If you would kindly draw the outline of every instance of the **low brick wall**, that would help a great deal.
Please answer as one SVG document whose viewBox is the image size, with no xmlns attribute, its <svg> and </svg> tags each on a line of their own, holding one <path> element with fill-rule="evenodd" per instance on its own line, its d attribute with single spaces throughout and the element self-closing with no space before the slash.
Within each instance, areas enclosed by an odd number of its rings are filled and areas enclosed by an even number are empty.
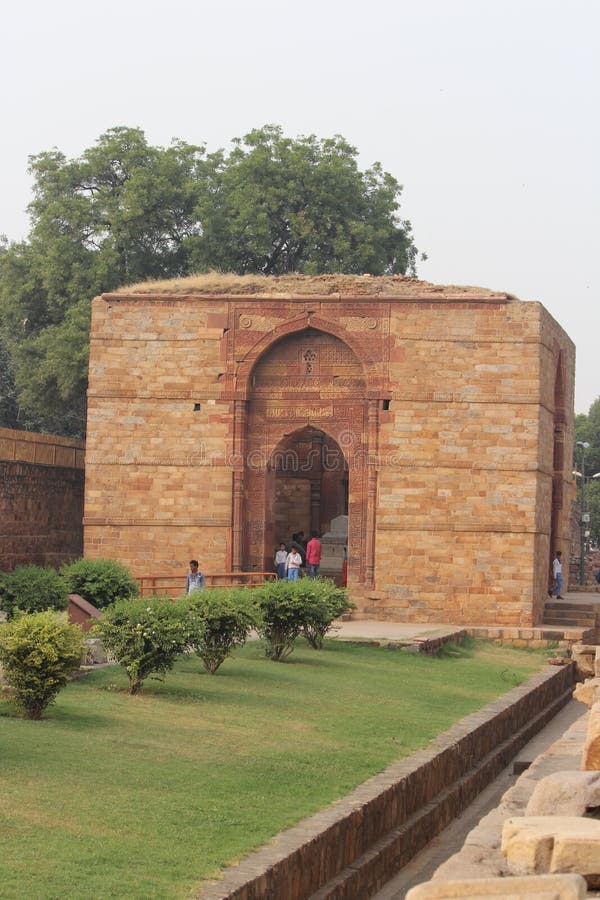
<svg viewBox="0 0 600 900">
<path fill-rule="evenodd" d="M 271 843 L 226 872 L 222 881 L 208 883 L 200 895 L 201 900 L 356 900 L 364 900 L 374 894 L 481 792 L 484 788 L 571 697 L 575 676 L 573 663 L 560 668 L 550 667 L 478 712 L 463 719 L 426 748 L 393 765 L 357 788 L 353 793 L 283 833 Z"/>
<path fill-rule="evenodd" d="M 0 566 L 0 570 L 11 571 L 17 565 L 27 563 L 58 566 L 83 554 L 84 441 L 0 428 Z"/>
</svg>

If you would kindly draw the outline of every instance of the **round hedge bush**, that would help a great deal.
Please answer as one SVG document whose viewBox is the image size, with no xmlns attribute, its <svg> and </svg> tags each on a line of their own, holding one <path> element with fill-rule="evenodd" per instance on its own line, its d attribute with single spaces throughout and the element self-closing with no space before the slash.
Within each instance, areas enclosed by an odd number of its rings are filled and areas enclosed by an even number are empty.
<svg viewBox="0 0 600 900">
<path fill-rule="evenodd" d="M 34 565 L 24 565 L 16 567 L 13 572 L 0 573 L 0 608 L 6 612 L 9 619 L 18 611 L 32 613 L 50 609 L 61 611 L 66 609 L 68 605 L 68 590 L 64 581 L 56 570 Z"/>
<path fill-rule="evenodd" d="M 115 560 L 83 558 L 61 567 L 60 573 L 68 589 L 68 593 L 74 593 L 79 595 L 99 609 L 107 607 L 117 600 L 126 599 L 137 596 L 139 592 L 138 585 L 127 567 Z"/>
</svg>

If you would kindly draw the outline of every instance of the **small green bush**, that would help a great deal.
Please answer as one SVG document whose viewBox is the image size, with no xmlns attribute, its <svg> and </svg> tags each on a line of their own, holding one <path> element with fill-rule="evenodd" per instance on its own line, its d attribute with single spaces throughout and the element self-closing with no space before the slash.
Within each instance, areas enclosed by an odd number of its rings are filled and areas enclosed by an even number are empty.
<svg viewBox="0 0 600 900">
<path fill-rule="evenodd" d="M 345 589 L 337 587 L 332 580 L 303 578 L 295 582 L 284 580 L 270 582 L 253 589 L 252 593 L 257 607 L 258 618 L 256 628 L 265 643 L 266 656 L 276 661 L 281 661 L 293 651 L 295 641 L 301 633 L 315 649 L 322 647 L 324 637 L 335 619 L 353 607 L 347 599 Z"/>
<path fill-rule="evenodd" d="M 293 651 L 295 641 L 302 632 L 306 619 L 306 601 L 302 591 L 301 582 L 279 580 L 266 583 L 253 589 L 253 597 L 257 607 L 258 615 L 256 629 L 265 643 L 265 655 L 274 661 L 281 661 Z"/>
<path fill-rule="evenodd" d="M 92 630 L 101 640 L 106 652 L 124 668 L 130 683 L 130 694 L 136 694 L 147 676 L 159 677 L 171 669 L 177 657 L 186 647 L 185 617 L 187 609 L 183 602 L 176 603 L 164 598 L 153 597 L 145 600 L 133 599 L 119 600 L 105 610 L 102 618 Z"/>
<path fill-rule="evenodd" d="M 187 599 L 188 606 L 187 621 L 187 644 L 197 653 L 209 674 L 215 674 L 221 664 L 231 653 L 236 646 L 243 646 L 256 622 L 255 608 L 250 598 L 250 591 L 245 588 L 231 588 L 197 592 L 193 592 Z"/>
<path fill-rule="evenodd" d="M 68 593 L 76 593 L 101 610 L 117 600 L 130 598 L 138 595 L 139 590 L 138 585 L 127 567 L 117 561 L 109 559 L 100 559 L 83 558 L 61 567 L 60 573 L 68 589 Z"/>
<path fill-rule="evenodd" d="M 61 611 L 68 607 L 68 591 L 63 580 L 55 570 L 34 565 L 23 565 L 16 567 L 14 571 L 0 574 L 0 609 L 4 609 L 9 619 L 18 611 L 32 613 L 50 609 Z"/>
<path fill-rule="evenodd" d="M 57 694 L 80 664 L 84 647 L 84 635 L 79 625 L 69 624 L 64 617 L 52 610 L 30 614 L 20 614 L 0 627 L 0 660 L 5 678 L 12 689 L 15 702 L 24 712 L 27 718 L 36 720 L 41 718 L 43 710 L 52 702 Z"/>
<path fill-rule="evenodd" d="M 346 590 L 337 586 L 333 580 L 324 578 L 314 579 L 305 578 L 298 582 L 300 591 L 305 603 L 305 619 L 302 631 L 309 644 L 315 649 L 321 649 L 325 635 L 331 628 L 334 620 L 354 607 L 348 600 Z"/>
</svg>

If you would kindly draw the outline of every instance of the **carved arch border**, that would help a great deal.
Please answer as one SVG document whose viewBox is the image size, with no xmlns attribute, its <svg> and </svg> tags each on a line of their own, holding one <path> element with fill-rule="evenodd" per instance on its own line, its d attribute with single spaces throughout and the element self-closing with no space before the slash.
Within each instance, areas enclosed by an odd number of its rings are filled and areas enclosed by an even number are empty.
<svg viewBox="0 0 600 900">
<path fill-rule="evenodd" d="M 286 337 L 311 328 L 330 334 L 344 342 L 354 353 L 362 366 L 366 382 L 365 399 L 389 397 L 389 391 L 384 384 L 384 376 L 372 355 L 365 350 L 364 343 L 356 340 L 350 332 L 338 323 L 322 315 L 307 312 L 293 317 L 280 325 L 259 339 L 246 353 L 238 365 L 235 375 L 234 400 L 249 400 L 251 392 L 251 381 L 253 370 L 262 357 L 271 350 L 273 345 Z"/>
<path fill-rule="evenodd" d="M 262 357 L 272 349 L 274 345 L 284 338 L 311 328 L 330 334 L 342 341 L 353 351 L 362 366 L 366 383 L 364 399 L 367 405 L 367 425 L 365 435 L 365 450 L 368 461 L 363 500 L 365 507 L 365 514 L 363 538 L 365 551 L 362 560 L 364 568 L 360 579 L 366 587 L 374 587 L 377 480 L 377 460 L 379 441 L 379 404 L 381 399 L 388 399 L 392 396 L 387 381 L 387 372 L 383 371 L 383 358 L 379 364 L 366 349 L 363 342 L 359 342 L 340 324 L 319 314 L 304 312 L 286 321 L 262 337 L 248 350 L 235 369 L 231 398 L 234 402 L 234 452 L 232 506 L 232 535 L 231 562 L 233 570 L 241 570 L 243 566 L 243 539 L 244 519 L 243 515 L 246 449 L 247 444 L 248 408 L 251 397 L 253 370 Z"/>
</svg>

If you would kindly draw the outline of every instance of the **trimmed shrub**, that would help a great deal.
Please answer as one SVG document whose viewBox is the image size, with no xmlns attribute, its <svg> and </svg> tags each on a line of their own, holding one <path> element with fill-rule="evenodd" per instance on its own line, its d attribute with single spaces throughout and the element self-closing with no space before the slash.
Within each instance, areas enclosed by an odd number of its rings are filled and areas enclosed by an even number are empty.
<svg viewBox="0 0 600 900">
<path fill-rule="evenodd" d="M 24 712 L 27 718 L 36 720 L 41 718 L 43 710 L 50 704 L 81 663 L 84 647 L 84 635 L 79 625 L 69 624 L 63 617 L 52 610 L 31 614 L 21 614 L 0 627 L 0 660 L 5 678 L 12 689 L 15 702 Z"/>
<path fill-rule="evenodd" d="M 186 647 L 186 631 L 185 624 L 186 608 L 182 602 L 176 603 L 164 598 L 153 597 L 145 600 L 133 599 L 119 600 L 105 610 L 102 618 L 92 630 L 101 640 L 107 654 L 123 667 L 129 679 L 131 694 L 136 694 L 147 676 L 159 678 L 172 668 L 177 657 Z"/>
<path fill-rule="evenodd" d="M 231 588 L 197 592 L 193 592 L 188 598 L 187 629 L 188 633 L 187 644 L 197 653 L 209 674 L 215 674 L 221 664 L 231 653 L 236 646 L 243 646 L 251 629 L 256 624 L 256 612 L 250 598 L 250 591 L 245 588 Z"/>
<path fill-rule="evenodd" d="M 303 578 L 295 582 L 283 580 L 266 583 L 252 590 L 252 595 L 257 607 L 258 617 L 256 627 L 265 644 L 266 656 L 276 661 L 281 661 L 293 651 L 295 640 L 303 633 L 311 646 L 317 649 L 322 647 L 324 637 L 335 619 L 353 607 L 347 598 L 345 589 L 337 587 L 332 580 Z"/>
<path fill-rule="evenodd" d="M 330 630 L 335 619 L 355 607 L 348 601 L 346 589 L 337 586 L 333 580 L 324 578 L 314 579 L 303 578 L 299 583 L 299 587 L 305 602 L 305 619 L 302 630 L 303 634 L 310 645 L 315 649 L 321 649 L 325 635 Z"/>
<path fill-rule="evenodd" d="M 13 572 L 0 574 L 0 609 L 4 609 L 9 619 L 18 611 L 32 613 L 50 609 L 61 611 L 66 609 L 68 605 L 68 591 L 64 582 L 56 570 L 33 565 L 16 566 Z"/>
<path fill-rule="evenodd" d="M 285 579 L 266 583 L 253 589 L 253 598 L 257 606 L 258 616 L 256 628 L 265 643 L 265 655 L 274 661 L 281 661 L 293 651 L 295 640 L 302 632 L 306 619 L 306 599 L 302 592 L 302 581 L 294 582 Z"/>
<path fill-rule="evenodd" d="M 115 560 L 83 558 L 62 566 L 60 573 L 68 589 L 67 593 L 76 593 L 101 610 L 117 600 L 130 598 L 138 596 L 139 590 L 138 585 L 127 567 Z"/>
</svg>

